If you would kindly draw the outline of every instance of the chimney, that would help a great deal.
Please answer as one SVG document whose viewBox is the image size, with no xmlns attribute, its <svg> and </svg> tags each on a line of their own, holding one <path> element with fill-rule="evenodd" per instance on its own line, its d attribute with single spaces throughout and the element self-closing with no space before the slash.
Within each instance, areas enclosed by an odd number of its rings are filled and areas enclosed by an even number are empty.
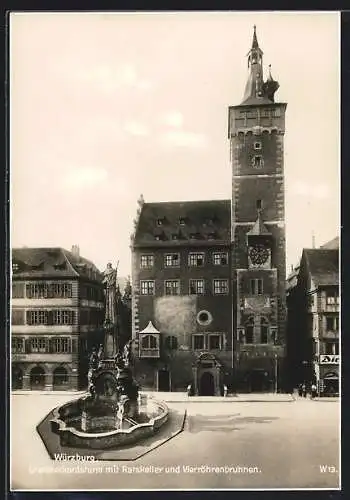
<svg viewBox="0 0 350 500">
<path fill-rule="evenodd" d="M 71 252 L 74 256 L 79 258 L 80 256 L 80 250 L 78 245 L 72 245 Z"/>
</svg>

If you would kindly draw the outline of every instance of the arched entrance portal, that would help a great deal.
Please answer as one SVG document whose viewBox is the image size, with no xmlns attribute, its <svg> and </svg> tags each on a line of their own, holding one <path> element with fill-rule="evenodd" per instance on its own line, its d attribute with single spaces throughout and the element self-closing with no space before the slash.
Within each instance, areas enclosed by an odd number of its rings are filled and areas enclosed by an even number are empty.
<svg viewBox="0 0 350 500">
<path fill-rule="evenodd" d="M 31 372 L 30 373 L 30 384 L 31 390 L 43 390 L 45 387 L 45 372 L 43 368 L 39 366 L 32 368 Z"/>
<path fill-rule="evenodd" d="M 210 353 L 201 353 L 192 369 L 193 374 L 194 394 L 206 396 L 212 395 L 213 396 L 218 396 L 223 394 L 223 378 L 222 365 L 214 355 Z"/>
<path fill-rule="evenodd" d="M 200 380 L 199 391 L 199 395 L 206 396 L 211 396 L 215 395 L 215 387 L 214 378 L 211 372 L 204 372 L 201 376 Z"/>
<path fill-rule="evenodd" d="M 58 367 L 54 370 L 53 375 L 53 390 L 63 390 L 68 389 L 68 384 L 69 380 L 67 370 L 63 367 Z"/>
<path fill-rule="evenodd" d="M 12 389 L 14 390 L 18 390 L 23 388 L 23 373 L 21 369 L 17 367 L 12 367 Z"/>
</svg>

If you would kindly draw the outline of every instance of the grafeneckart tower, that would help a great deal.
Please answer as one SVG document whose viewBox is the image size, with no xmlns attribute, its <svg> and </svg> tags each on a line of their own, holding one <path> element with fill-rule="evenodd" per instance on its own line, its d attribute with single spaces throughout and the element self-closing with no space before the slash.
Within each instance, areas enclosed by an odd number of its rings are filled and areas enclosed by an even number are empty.
<svg viewBox="0 0 350 500">
<path fill-rule="evenodd" d="M 232 166 L 232 237 L 233 307 L 233 322 L 235 378 L 238 386 L 245 390 L 259 391 L 280 389 L 284 384 L 284 355 L 286 314 L 285 295 L 285 225 L 284 192 L 284 155 L 283 151 L 286 103 L 276 103 L 274 97 L 279 85 L 272 77 L 270 70 L 265 82 L 263 72 L 263 53 L 259 46 L 255 26 L 252 45 L 248 55 L 248 67 L 249 73 L 242 104 L 229 107 L 229 121 L 228 134 L 230 142 L 230 159 Z"/>
</svg>

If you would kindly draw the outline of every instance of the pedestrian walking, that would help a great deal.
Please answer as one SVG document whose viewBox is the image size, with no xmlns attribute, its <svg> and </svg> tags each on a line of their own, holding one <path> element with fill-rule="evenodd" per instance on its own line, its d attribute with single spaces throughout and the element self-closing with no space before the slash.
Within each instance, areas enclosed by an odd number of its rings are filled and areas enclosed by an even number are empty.
<svg viewBox="0 0 350 500">
<path fill-rule="evenodd" d="M 298 387 L 298 393 L 299 397 L 302 397 L 303 393 L 302 386 L 302 384 L 299 384 Z"/>
<path fill-rule="evenodd" d="M 305 399 L 307 395 L 307 393 L 306 385 L 304 382 L 302 385 L 302 395 Z"/>
</svg>

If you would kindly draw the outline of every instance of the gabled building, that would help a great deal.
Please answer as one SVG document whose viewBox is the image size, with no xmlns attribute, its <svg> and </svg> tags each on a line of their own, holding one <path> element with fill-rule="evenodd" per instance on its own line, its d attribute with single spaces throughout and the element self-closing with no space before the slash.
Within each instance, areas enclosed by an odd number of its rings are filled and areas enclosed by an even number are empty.
<svg viewBox="0 0 350 500">
<path fill-rule="evenodd" d="M 277 391 L 283 384 L 286 310 L 285 301 L 285 234 L 283 145 L 286 104 L 275 102 L 274 96 L 279 86 L 270 73 L 264 81 L 263 56 L 254 27 L 252 46 L 248 54 L 249 74 L 242 103 L 228 108 L 228 135 L 230 152 L 232 195 L 231 200 L 220 200 L 159 203 L 146 203 L 141 198 L 132 243 L 133 337 L 138 345 L 136 368 L 142 385 L 160 390 L 185 390 L 190 382 L 196 394 L 220 394 L 224 383 L 233 389 L 255 391 Z"/>
<path fill-rule="evenodd" d="M 339 390 L 339 356 L 340 352 L 339 343 L 339 307 L 340 303 L 339 294 L 339 240 L 337 249 L 336 239 L 318 249 L 304 249 L 302 255 L 297 276 L 297 282 L 288 289 L 288 338 L 290 369 L 294 386 L 303 382 L 309 383 L 316 382 L 321 394 L 337 394 Z"/>
<path fill-rule="evenodd" d="M 78 247 L 74 246 L 70 252 L 62 248 L 18 248 L 12 250 L 12 299 L 11 303 L 12 389 L 76 390 L 86 386 L 88 359 L 92 347 L 102 341 L 102 327 L 104 319 L 104 296 L 101 273 L 92 262 L 80 256 Z"/>
</svg>

